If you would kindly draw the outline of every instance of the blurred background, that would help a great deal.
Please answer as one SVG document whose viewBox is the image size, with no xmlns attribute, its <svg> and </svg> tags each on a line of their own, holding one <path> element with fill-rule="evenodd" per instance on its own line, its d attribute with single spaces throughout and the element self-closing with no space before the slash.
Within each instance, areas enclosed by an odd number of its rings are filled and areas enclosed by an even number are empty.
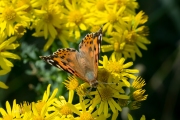
<svg viewBox="0 0 180 120">
<path fill-rule="evenodd" d="M 148 99 L 142 103 L 141 108 L 137 110 L 131 111 L 133 118 L 138 120 L 143 114 L 146 116 L 147 120 L 151 119 L 164 120 L 176 120 L 180 119 L 178 112 L 180 97 L 179 89 L 180 87 L 180 0 L 137 0 L 140 6 L 137 12 L 142 10 L 149 16 L 149 20 L 146 24 L 149 28 L 150 32 L 148 37 L 152 44 L 147 45 L 148 49 L 147 51 L 142 51 L 143 58 L 137 57 L 134 63 L 134 67 L 140 69 L 140 75 L 145 79 L 146 83 L 145 90 L 146 88 L 146 94 L 148 94 Z M 6 90 L 0 88 L 0 106 L 3 108 L 7 99 L 11 104 L 15 98 L 18 103 L 25 101 L 29 101 L 30 102 L 35 101 L 41 98 L 48 84 L 51 83 L 53 88 L 59 87 L 59 95 L 63 95 L 67 96 L 67 91 L 64 86 L 61 82 L 68 78 L 66 72 L 57 72 L 57 68 L 51 66 L 39 59 L 38 55 L 39 56 L 44 54 L 42 50 L 46 40 L 39 40 L 39 38 L 32 38 L 31 34 L 34 32 L 29 30 L 22 40 L 23 41 L 20 47 L 15 52 L 22 57 L 23 56 L 22 60 L 18 61 L 18 60 L 13 61 L 14 66 L 11 72 L 5 76 L 1 76 L 1 80 L 3 80 L 10 88 Z M 50 54 L 58 49 L 61 44 L 59 40 L 50 48 L 49 52 L 46 52 L 45 54 Z M 75 43 L 77 47 L 78 44 Z"/>
<path fill-rule="evenodd" d="M 151 43 L 148 47 L 148 51 L 143 51 L 143 57 L 137 59 L 136 64 L 142 67 L 142 77 L 146 80 L 146 84 L 145 88 L 148 95 L 148 99 L 143 103 L 141 109 L 133 111 L 133 116 L 140 116 L 141 114 L 145 114 L 148 120 L 154 118 L 158 120 L 176 120 L 180 119 L 178 112 L 180 97 L 180 66 L 180 0 L 138 0 L 140 6 L 140 10 L 142 9 L 149 17 L 147 24 L 150 30 L 149 39 Z"/>
</svg>

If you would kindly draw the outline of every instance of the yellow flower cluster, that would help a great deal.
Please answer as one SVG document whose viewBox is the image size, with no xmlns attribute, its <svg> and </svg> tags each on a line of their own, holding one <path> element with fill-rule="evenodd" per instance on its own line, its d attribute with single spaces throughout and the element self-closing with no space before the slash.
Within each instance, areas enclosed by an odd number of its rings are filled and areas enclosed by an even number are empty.
<svg viewBox="0 0 180 120">
<path fill-rule="evenodd" d="M 141 10 L 137 15 L 134 10 L 138 8 L 137 0 L 2 0 L 0 3 L 0 34 L 4 35 L 0 39 L 0 66 L 3 70 L 0 70 L 0 75 L 8 73 L 14 65 L 6 58 L 21 59 L 18 55 L 8 52 L 9 50 L 16 49 L 20 44 L 15 43 L 16 39 L 22 37 L 27 32 L 26 29 L 35 30 L 32 36 L 39 37 L 44 37 L 47 41 L 44 46 L 44 50 L 48 50 L 48 49 L 56 39 L 59 39 L 64 47 L 69 47 L 69 42 L 76 42 L 80 38 L 83 31 L 91 30 L 89 31 L 94 32 L 101 26 L 103 26 L 103 41 L 108 44 L 101 46 L 102 52 L 107 52 L 112 51 L 111 57 L 103 56 L 103 61 L 99 61 L 102 66 L 99 66 L 98 71 L 98 84 L 97 88 L 90 87 L 88 83 L 80 84 L 78 80 L 73 76 L 68 78 L 64 83 L 69 92 L 69 98 L 67 102 L 63 96 L 55 97 L 58 89 L 54 90 L 50 97 L 50 84 L 44 94 L 42 100 L 30 103 L 25 102 L 18 105 L 14 99 L 12 109 L 7 101 L 6 103 L 6 110 L 0 107 L 0 112 L 2 116 L 0 119 L 10 119 L 41 120 L 45 119 L 50 120 L 72 119 L 85 120 L 103 120 L 111 117 L 112 120 L 116 120 L 123 107 L 127 107 L 131 109 L 138 109 L 140 106 L 140 102 L 147 99 L 147 95 L 144 95 L 145 91 L 142 87 L 146 84 L 143 79 L 134 75 L 140 72 L 136 69 L 129 69 L 133 64 L 133 62 L 124 63 L 128 57 L 135 61 L 136 53 L 140 58 L 142 55 L 140 49 L 147 50 L 146 44 L 150 44 L 150 41 L 146 37 L 148 34 L 148 28 L 143 25 L 147 20 L 148 18 Z M 79 103 L 75 104 L 73 102 L 75 91 L 79 97 Z M 125 92 L 127 88 L 131 91 L 129 93 Z M 133 118 L 129 115 L 127 115 L 129 119 Z M 129 83 L 131 79 L 134 83 Z"/>
<path fill-rule="evenodd" d="M 79 103 L 75 104 L 73 102 L 74 94 L 74 90 L 72 90 L 70 86 L 71 86 L 71 83 L 78 83 L 78 80 L 74 77 L 69 77 L 69 82 L 65 83 L 69 90 L 71 89 L 72 91 L 73 92 L 69 92 L 69 98 L 67 102 L 63 96 L 55 97 L 58 91 L 57 87 L 50 95 L 50 87 L 51 85 L 49 84 L 46 91 L 45 91 L 42 99 L 36 102 L 32 102 L 32 103 L 25 102 L 18 104 L 17 104 L 15 99 L 11 108 L 10 104 L 7 100 L 6 102 L 6 110 L 2 108 L 0 108 L 0 113 L 1 115 L 0 120 L 8 120 L 12 119 L 25 120 L 44 120 L 42 119 L 51 120 L 76 120 L 74 119 L 81 120 L 104 120 L 110 117 L 111 116 L 113 120 L 117 118 L 119 112 L 117 111 L 122 111 L 122 107 L 119 101 L 122 99 L 128 101 L 130 98 L 130 96 L 123 94 L 125 93 L 123 89 L 121 88 L 123 87 L 122 83 L 118 83 L 122 85 L 116 85 L 112 86 L 110 85 L 106 86 L 102 84 L 101 87 L 96 88 L 99 90 L 90 92 L 85 96 L 83 96 L 79 95 Z M 77 88 L 81 89 L 83 87 L 77 85 L 76 88 L 76 92 L 79 92 Z M 128 116 L 129 120 L 133 120 L 131 115 L 129 113 Z M 112 116 L 109 112 L 110 109 L 113 113 Z M 86 99 L 82 98 L 84 97 L 88 97 Z M 135 84 L 138 85 L 137 81 Z M 142 81 L 141 79 L 141 83 L 145 81 Z M 83 85 L 86 86 L 87 88 L 87 85 Z M 145 120 L 145 116 L 144 119 L 142 120 Z M 127 103 L 126 106 L 128 105 Z"/>
<path fill-rule="evenodd" d="M 44 36 L 44 38 L 48 40 L 45 46 L 44 45 L 44 50 L 47 50 L 51 45 L 55 39 L 59 39 L 62 43 L 64 47 L 69 47 L 68 41 L 75 41 L 79 39 L 81 35 L 81 31 L 84 31 L 90 29 L 93 31 L 97 30 L 96 26 L 100 26 L 104 25 L 103 30 L 107 36 L 104 40 L 110 44 L 102 46 L 102 50 L 105 52 L 113 50 L 113 52 L 117 57 L 121 57 L 123 55 L 127 58 L 129 57 L 135 59 L 135 53 L 141 57 L 141 53 L 138 47 L 146 50 L 148 48 L 143 44 L 150 44 L 149 40 L 144 36 L 148 36 L 148 31 L 147 27 L 142 25 L 147 21 L 147 17 L 141 10 L 136 16 L 135 10 L 138 6 L 138 3 L 134 0 L 89 0 L 85 1 L 81 0 L 80 1 L 76 0 L 2 0 L 0 6 L 0 32 L 10 37 L 12 35 L 23 36 L 26 31 L 25 29 L 35 29 L 35 33 L 33 35 L 37 37 Z"/>
<path fill-rule="evenodd" d="M 12 67 L 14 66 L 12 62 L 9 59 L 8 61 L 9 57 L 11 59 L 20 59 L 20 57 L 19 56 L 15 54 L 10 52 L 10 51 L 15 49 L 20 45 L 16 42 L 15 42 L 17 38 L 16 36 L 12 36 L 11 38 L 7 38 L 4 34 L 1 34 L 0 39 L 0 76 L 3 75 L 4 75 L 10 72 Z M 0 88 L 6 88 L 4 89 L 8 88 L 4 83 L 0 81 Z"/>
<path fill-rule="evenodd" d="M 0 4 L 0 34 L 5 36 L 5 38 L 16 36 L 17 38 L 22 37 L 26 33 L 26 29 L 35 29 L 35 33 L 32 35 L 38 37 L 44 36 L 44 38 L 48 40 L 43 49 L 46 50 L 51 46 L 55 39 L 59 39 L 64 47 L 69 47 L 68 41 L 75 42 L 79 39 L 81 35 L 81 31 L 84 31 L 90 29 L 93 31 L 97 30 L 98 26 L 103 26 L 103 30 L 106 36 L 102 39 L 109 44 L 101 46 L 103 52 L 113 51 L 112 55 L 114 54 L 116 58 L 120 59 L 123 55 L 126 58 L 131 58 L 135 61 L 135 54 L 141 57 L 142 55 L 139 49 L 139 47 L 142 49 L 147 50 L 145 44 L 149 44 L 151 42 L 144 36 L 148 36 L 148 31 L 147 27 L 143 25 L 147 20 L 147 16 L 141 11 L 136 16 L 135 10 L 138 6 L 138 3 L 134 0 L 88 0 L 86 1 L 70 0 L 10 0 L 2 0 Z M 5 69 L 6 71 L 10 71 L 10 69 Z M 0 67 L 4 70 L 3 66 Z"/>
</svg>

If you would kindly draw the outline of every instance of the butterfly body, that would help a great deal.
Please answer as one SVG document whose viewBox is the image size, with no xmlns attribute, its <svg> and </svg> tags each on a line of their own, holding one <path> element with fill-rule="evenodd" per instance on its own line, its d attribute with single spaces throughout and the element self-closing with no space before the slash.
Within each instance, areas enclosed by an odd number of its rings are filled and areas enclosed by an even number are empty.
<svg viewBox="0 0 180 120">
<path fill-rule="evenodd" d="M 97 80 L 98 64 L 100 49 L 100 47 L 102 39 L 102 27 L 100 30 L 95 33 L 91 33 L 86 35 L 83 39 L 79 45 L 79 51 L 78 51 L 73 48 L 66 48 L 60 49 L 55 52 L 51 55 L 47 56 L 40 56 L 40 58 L 41 58 L 50 64 L 70 73 L 89 83 L 91 87 L 96 87 L 96 86 L 98 82 Z"/>
</svg>

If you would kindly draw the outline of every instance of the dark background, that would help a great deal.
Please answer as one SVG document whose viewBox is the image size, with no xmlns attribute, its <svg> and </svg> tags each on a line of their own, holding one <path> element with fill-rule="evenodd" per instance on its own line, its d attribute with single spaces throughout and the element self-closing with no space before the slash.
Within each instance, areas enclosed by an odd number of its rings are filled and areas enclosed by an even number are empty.
<svg viewBox="0 0 180 120">
<path fill-rule="evenodd" d="M 141 109 L 130 112 L 139 119 L 142 114 L 144 114 L 148 120 L 154 118 L 158 120 L 176 120 L 180 119 L 178 112 L 180 96 L 179 92 L 180 84 L 180 0 L 138 0 L 140 6 L 140 10 L 142 10 L 150 17 L 146 25 L 149 26 L 150 31 L 149 38 L 151 43 L 148 47 L 148 51 L 143 51 L 143 57 L 136 60 L 135 63 L 139 65 L 142 69 L 142 77 L 146 80 L 146 84 L 145 88 L 148 95 L 148 99 L 142 103 Z"/>
<path fill-rule="evenodd" d="M 144 114 L 148 120 L 154 118 L 158 120 L 176 120 L 180 119 L 178 112 L 180 97 L 179 93 L 180 83 L 180 0 L 137 0 L 140 6 L 137 12 L 142 10 L 150 17 L 146 25 L 149 27 L 150 32 L 148 37 L 152 44 L 147 45 L 148 49 L 147 51 L 142 51 L 143 58 L 137 57 L 136 61 L 134 62 L 134 66 L 140 70 L 140 74 L 146 81 L 146 86 L 143 88 L 146 89 L 146 94 L 148 94 L 148 99 L 142 103 L 141 109 L 130 111 L 134 119 L 137 120 Z M 31 102 L 36 100 L 41 99 L 42 95 L 48 84 L 48 83 L 52 83 L 52 88 L 59 87 L 59 95 L 63 93 L 67 96 L 66 91 L 61 83 L 68 76 L 63 72 L 57 74 L 57 68 L 52 68 L 44 63 L 40 62 L 38 56 L 44 54 L 42 50 L 43 46 L 46 41 L 32 39 L 31 35 L 34 31 L 30 31 L 24 38 L 25 43 L 22 44 L 20 48 L 16 52 L 20 55 L 24 57 L 21 61 L 13 61 L 14 66 L 11 72 L 5 76 L 0 78 L 10 87 L 8 90 L 4 90 L 0 89 L 0 104 L 3 108 L 7 99 L 11 104 L 14 99 L 16 99 L 18 103 L 23 101 L 27 101 Z M 59 43 L 53 44 L 53 47 L 49 50 L 54 51 L 61 45 L 59 41 Z M 61 74 L 64 78 L 60 78 Z M 52 79 L 52 82 L 47 80 Z"/>
</svg>

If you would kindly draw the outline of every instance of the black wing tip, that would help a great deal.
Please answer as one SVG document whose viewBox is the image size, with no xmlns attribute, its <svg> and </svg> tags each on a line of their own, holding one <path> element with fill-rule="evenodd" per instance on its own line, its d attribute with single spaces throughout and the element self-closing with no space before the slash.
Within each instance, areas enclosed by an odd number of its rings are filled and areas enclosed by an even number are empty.
<svg viewBox="0 0 180 120">
<path fill-rule="evenodd" d="M 101 33 L 102 35 L 103 26 L 103 24 L 98 31 L 98 33 Z"/>
<path fill-rule="evenodd" d="M 103 28 L 103 24 L 97 32 L 95 32 L 94 36 L 100 36 L 98 35 L 102 34 Z"/>
<path fill-rule="evenodd" d="M 49 56 L 40 56 L 38 57 L 44 60 L 49 59 L 51 58 L 50 54 Z"/>
</svg>

